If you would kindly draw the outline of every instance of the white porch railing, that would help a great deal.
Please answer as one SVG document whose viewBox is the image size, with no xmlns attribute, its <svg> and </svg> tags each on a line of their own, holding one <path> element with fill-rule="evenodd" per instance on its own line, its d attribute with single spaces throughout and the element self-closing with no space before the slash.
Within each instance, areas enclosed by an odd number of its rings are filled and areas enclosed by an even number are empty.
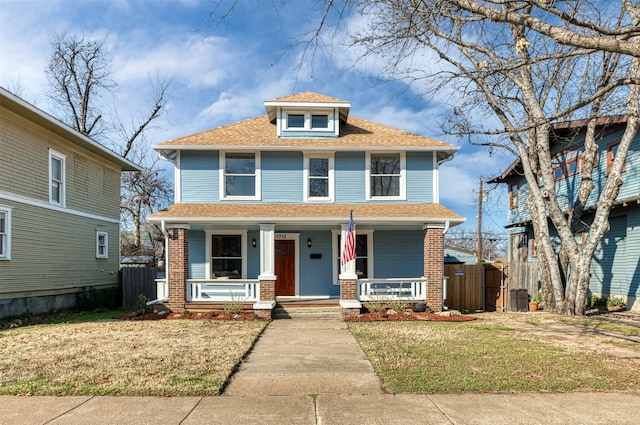
<svg viewBox="0 0 640 425">
<path fill-rule="evenodd" d="M 189 279 L 187 282 L 187 292 L 186 297 L 189 302 L 195 301 L 216 302 L 258 302 L 260 292 L 258 279 L 214 279 L 210 280 L 202 279 Z"/>
<path fill-rule="evenodd" d="M 424 301 L 426 298 L 426 278 L 391 278 L 387 279 L 358 279 L 358 299 L 361 301 L 379 301 L 387 299 L 391 300 Z"/>
</svg>

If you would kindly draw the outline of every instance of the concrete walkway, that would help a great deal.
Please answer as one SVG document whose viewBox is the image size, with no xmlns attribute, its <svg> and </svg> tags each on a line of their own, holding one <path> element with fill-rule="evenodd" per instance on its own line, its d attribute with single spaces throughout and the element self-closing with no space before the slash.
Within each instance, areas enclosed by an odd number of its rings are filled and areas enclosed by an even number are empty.
<svg viewBox="0 0 640 425">
<path fill-rule="evenodd" d="M 395 395 L 382 393 L 379 380 L 344 322 L 337 318 L 277 320 L 271 323 L 229 384 L 222 396 L 212 397 L 24 397 L 0 396 L 0 425 L 142 425 L 146 424 L 181 425 L 238 424 L 280 425 L 417 424 L 490 424 L 494 425 L 543 424 L 575 425 L 620 424 L 640 424 L 640 394 L 606 393 L 526 394 L 448 394 L 426 395 L 405 394 Z"/>
<path fill-rule="evenodd" d="M 245 361 L 233 377 L 223 395 L 301 395 L 324 394 L 382 394 L 381 384 L 371 365 L 345 324 L 339 317 L 334 319 L 292 319 L 274 320 L 264 332 Z"/>
</svg>

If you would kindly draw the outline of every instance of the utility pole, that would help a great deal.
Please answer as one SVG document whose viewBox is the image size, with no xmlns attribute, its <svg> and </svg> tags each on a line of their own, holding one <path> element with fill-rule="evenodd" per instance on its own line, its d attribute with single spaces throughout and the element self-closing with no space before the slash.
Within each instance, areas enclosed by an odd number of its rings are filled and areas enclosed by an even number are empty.
<svg viewBox="0 0 640 425">
<path fill-rule="evenodd" d="M 483 178 L 484 177 L 480 176 L 479 183 L 478 207 L 477 224 L 477 250 L 476 254 L 477 260 L 477 264 L 480 264 L 482 259 L 482 217 L 483 199 L 484 195 L 483 190 Z"/>
</svg>

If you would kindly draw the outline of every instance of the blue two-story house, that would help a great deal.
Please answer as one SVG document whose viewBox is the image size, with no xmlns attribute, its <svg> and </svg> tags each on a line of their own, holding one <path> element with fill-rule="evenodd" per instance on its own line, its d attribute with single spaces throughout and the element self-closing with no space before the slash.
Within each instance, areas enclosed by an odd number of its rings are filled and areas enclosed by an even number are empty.
<svg viewBox="0 0 640 425">
<path fill-rule="evenodd" d="M 630 147 L 621 176 L 623 183 L 609 216 L 610 229 L 597 248 L 591 266 L 590 291 L 597 296 L 616 296 L 624 298 L 629 309 L 640 310 L 640 216 L 640 135 L 636 135 Z M 587 122 L 583 120 L 556 123 L 552 128 L 552 162 L 556 193 L 562 207 L 566 210 L 575 202 L 582 178 L 582 166 L 584 155 L 584 140 Z M 508 184 L 508 223 L 506 228 L 510 234 L 509 262 L 537 262 L 535 238 L 530 214 L 526 205 L 530 190 L 523 175 L 520 162 L 516 161 L 500 176 L 489 182 Z M 594 188 L 587 202 L 583 216 L 584 226 L 576 231 L 574 236 L 579 244 L 589 232 L 589 227 L 619 143 L 626 125 L 626 115 L 598 118 L 597 134 L 598 154 L 592 177 Z M 550 229 L 553 244 L 559 248 L 560 240 L 551 224 Z M 544 182 L 539 178 L 540 188 L 544 191 Z"/>
<path fill-rule="evenodd" d="M 277 301 L 339 298 L 344 314 L 350 314 L 360 310 L 362 303 L 384 288 L 403 299 L 424 301 L 435 310 L 442 310 L 443 235 L 449 227 L 462 223 L 466 219 L 439 204 L 439 165 L 452 158 L 458 148 L 446 143 L 351 116 L 349 102 L 311 92 L 304 92 L 264 102 L 267 114 L 158 144 L 153 148 L 175 165 L 175 204 L 149 217 L 149 221 L 161 226 L 167 237 L 167 279 L 158 294 L 170 309 L 193 308 L 241 300 L 263 315 L 269 315 Z M 355 227 L 357 258 L 344 264 L 340 260 L 351 213 Z"/>
</svg>

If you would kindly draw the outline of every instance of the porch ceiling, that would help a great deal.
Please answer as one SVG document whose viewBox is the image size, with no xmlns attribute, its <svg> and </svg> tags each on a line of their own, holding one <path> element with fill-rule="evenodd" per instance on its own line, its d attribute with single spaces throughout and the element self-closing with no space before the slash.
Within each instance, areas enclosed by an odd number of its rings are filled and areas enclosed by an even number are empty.
<svg viewBox="0 0 640 425">
<path fill-rule="evenodd" d="M 397 224 L 401 225 L 424 224 L 442 224 L 449 222 L 452 226 L 465 222 L 465 218 L 458 214 L 439 204 L 432 203 L 406 204 L 252 204 L 248 203 L 238 204 L 219 203 L 211 204 L 199 204 L 179 203 L 171 206 L 150 216 L 148 220 L 155 223 L 213 223 L 220 224 L 224 223 L 245 224 L 267 223 L 306 224 L 340 224 L 348 221 L 349 213 L 353 211 L 354 221 L 358 224 Z"/>
</svg>

